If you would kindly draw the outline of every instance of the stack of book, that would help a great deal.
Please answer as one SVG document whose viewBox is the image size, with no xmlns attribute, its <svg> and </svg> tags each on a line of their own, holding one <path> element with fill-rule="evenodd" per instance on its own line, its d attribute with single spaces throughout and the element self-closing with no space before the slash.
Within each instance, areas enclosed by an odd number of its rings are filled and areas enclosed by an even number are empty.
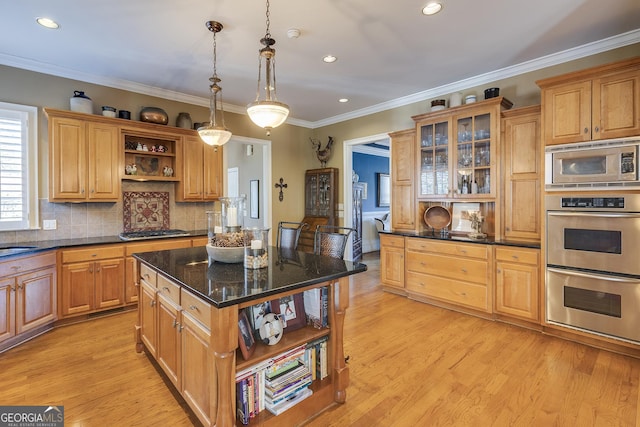
<svg viewBox="0 0 640 427">
<path fill-rule="evenodd" d="M 316 375 L 317 369 L 311 369 L 314 365 L 310 365 L 307 361 L 308 350 L 307 345 L 301 345 L 278 356 L 264 361 L 236 374 L 237 417 L 245 425 L 260 412 L 266 409 L 276 415 L 280 414 L 311 395 L 312 391 L 309 387 Z"/>
</svg>

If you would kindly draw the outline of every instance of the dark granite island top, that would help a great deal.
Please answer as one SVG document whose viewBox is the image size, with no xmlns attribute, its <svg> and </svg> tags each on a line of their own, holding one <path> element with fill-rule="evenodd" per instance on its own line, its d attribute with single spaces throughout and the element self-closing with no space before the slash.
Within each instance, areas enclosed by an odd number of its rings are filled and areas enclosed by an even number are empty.
<svg viewBox="0 0 640 427">
<path fill-rule="evenodd" d="M 161 274 L 173 280 L 214 306 L 220 308 L 238 304 L 328 281 L 366 271 L 367 266 L 361 263 L 296 251 L 279 251 L 274 247 L 269 247 L 269 267 L 261 269 L 245 269 L 243 263 L 229 264 L 209 261 L 206 247 L 194 247 L 190 248 L 140 253 L 132 255 Z"/>
<path fill-rule="evenodd" d="M 145 351 L 156 360 L 168 378 L 204 425 L 220 427 L 237 426 L 236 372 L 258 372 L 264 364 L 281 358 L 286 352 L 306 346 L 319 340 L 325 343 L 327 376 L 322 379 L 317 378 L 309 385 L 310 395 L 276 417 L 268 411 L 262 411 L 248 424 L 269 427 L 299 425 L 335 403 L 344 403 L 349 382 L 349 368 L 345 361 L 343 333 L 345 316 L 349 301 L 349 276 L 366 271 L 366 265 L 329 257 L 294 251 L 286 253 L 270 246 L 268 267 L 261 269 L 245 269 L 243 263 L 227 264 L 209 261 L 206 246 L 140 253 L 133 255 L 140 265 L 139 319 L 136 328 L 136 351 Z M 253 305 L 319 288 L 326 289 L 327 298 L 325 307 L 329 326 L 318 328 L 308 324 L 283 332 L 280 340 L 272 346 L 239 332 L 239 321 L 247 308 Z"/>
</svg>

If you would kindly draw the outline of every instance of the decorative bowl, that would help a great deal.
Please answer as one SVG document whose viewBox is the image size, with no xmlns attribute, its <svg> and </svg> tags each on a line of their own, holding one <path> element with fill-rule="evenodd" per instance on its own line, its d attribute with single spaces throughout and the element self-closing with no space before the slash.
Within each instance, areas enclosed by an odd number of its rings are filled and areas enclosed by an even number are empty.
<svg viewBox="0 0 640 427">
<path fill-rule="evenodd" d="M 424 220 L 426 224 L 433 229 L 438 229 L 442 230 L 449 226 L 451 222 L 451 214 L 449 210 L 439 205 L 435 205 L 437 206 L 432 206 L 427 209 L 424 214 Z"/>
<path fill-rule="evenodd" d="M 163 109 L 155 107 L 144 107 L 140 112 L 140 121 L 145 122 L 158 124 L 165 125 L 168 123 L 168 115 Z"/>
<path fill-rule="evenodd" d="M 226 263 L 242 263 L 244 260 L 244 252 L 245 248 L 244 246 L 238 247 L 217 247 L 207 243 L 206 248 L 210 259 L 217 262 Z"/>
<path fill-rule="evenodd" d="M 494 88 L 489 88 L 484 91 L 484 93 L 485 99 L 489 99 L 491 98 L 498 97 L 499 95 L 499 91 L 500 89 L 496 87 L 492 87 Z"/>
</svg>

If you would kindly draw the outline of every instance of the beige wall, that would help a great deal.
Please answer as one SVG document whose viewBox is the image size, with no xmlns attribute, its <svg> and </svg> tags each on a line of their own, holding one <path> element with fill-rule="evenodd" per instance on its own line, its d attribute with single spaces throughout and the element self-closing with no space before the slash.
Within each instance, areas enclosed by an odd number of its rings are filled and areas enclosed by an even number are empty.
<svg viewBox="0 0 640 427">
<path fill-rule="evenodd" d="M 304 170 L 320 167 L 310 143 L 309 137 L 319 138 L 325 144 L 329 135 L 334 137 L 333 155 L 326 166 L 340 168 L 340 202 L 343 202 L 343 141 L 410 128 L 414 126 L 411 116 L 428 112 L 428 100 L 313 130 L 296 126 L 284 125 L 274 130 L 269 138 L 245 116 L 226 112 L 225 119 L 227 126 L 235 135 L 272 140 L 272 183 L 277 183 L 281 177 L 288 186 L 284 191 L 284 202 L 278 201 L 278 191 L 273 191 L 272 203 L 273 207 L 272 228 L 281 220 L 297 221 L 304 217 Z M 101 104 L 131 111 L 134 120 L 143 106 L 162 107 L 168 114 L 172 125 L 179 112 L 189 112 L 194 122 L 208 121 L 207 108 L 87 83 L 4 66 L 0 66 L 0 85 L 2 92 L 0 101 L 67 110 L 74 90 L 83 90 L 93 100 L 96 114 Z M 12 233 L 0 233 L 0 241 L 13 241 L 42 240 L 67 236 L 82 237 L 88 233 L 100 233 L 106 235 L 121 227 L 122 213 L 117 203 L 104 206 L 96 204 L 51 204 L 41 199 L 42 219 L 57 219 L 65 223 L 61 213 L 78 212 L 77 217 L 84 219 L 84 225 L 60 230 L 56 233 L 40 231 Z M 534 81 L 544 78 L 636 56 L 640 43 L 607 52 L 462 91 L 464 93 L 476 93 L 481 100 L 484 88 L 495 86 L 501 88 L 501 94 L 513 102 L 515 107 L 539 104 L 540 92 Z M 39 183 L 40 197 L 46 200 L 48 183 L 47 121 L 40 109 L 39 132 Z M 177 228 L 189 228 L 200 227 L 207 204 L 194 204 L 180 203 L 174 208 L 186 222 L 173 224 Z M 172 185 L 152 183 L 140 184 L 131 184 L 135 188 L 152 186 L 146 191 L 160 191 L 157 186 L 163 186 L 173 191 Z"/>
</svg>

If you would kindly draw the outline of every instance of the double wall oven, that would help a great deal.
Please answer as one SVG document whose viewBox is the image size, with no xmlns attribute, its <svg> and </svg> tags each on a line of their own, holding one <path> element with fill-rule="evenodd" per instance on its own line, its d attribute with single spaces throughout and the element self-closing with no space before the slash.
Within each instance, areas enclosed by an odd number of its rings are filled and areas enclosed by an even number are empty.
<svg viewBox="0 0 640 427">
<path fill-rule="evenodd" d="M 545 198 L 547 229 L 547 261 L 546 265 L 547 317 L 548 322 L 612 338 L 640 344 L 640 194 L 613 194 L 606 192 L 599 196 L 561 195 L 548 194 Z"/>
</svg>

